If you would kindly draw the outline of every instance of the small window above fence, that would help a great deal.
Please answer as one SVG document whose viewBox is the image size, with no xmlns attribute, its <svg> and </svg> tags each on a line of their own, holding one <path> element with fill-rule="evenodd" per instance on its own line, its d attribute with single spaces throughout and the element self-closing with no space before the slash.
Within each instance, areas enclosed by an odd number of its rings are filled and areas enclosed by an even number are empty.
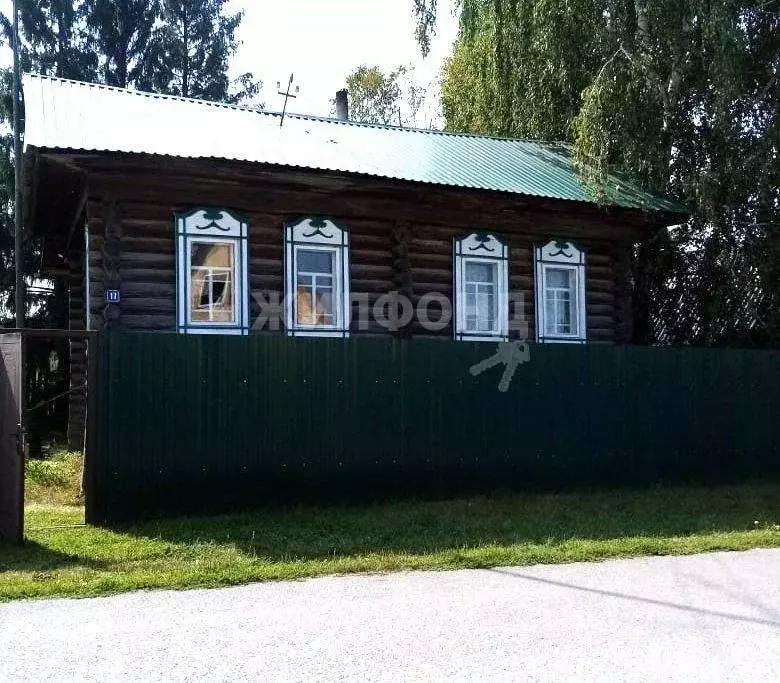
<svg viewBox="0 0 780 683">
<path fill-rule="evenodd" d="M 570 242 L 557 240 L 553 240 L 542 246 L 536 248 L 535 270 L 536 276 L 536 317 L 537 341 L 559 343 L 583 343 L 587 340 L 586 325 L 585 281 L 585 253 Z"/>
<path fill-rule="evenodd" d="M 474 233 L 454 241 L 455 303 L 455 338 L 461 340 L 486 341 L 499 341 L 508 339 L 508 247 L 494 235 L 485 233 Z"/>
<path fill-rule="evenodd" d="M 349 232 L 328 218 L 306 217 L 287 224 L 285 232 L 285 266 L 286 288 L 285 296 L 286 326 L 288 334 L 295 336 L 348 336 L 350 320 Z"/>
<path fill-rule="evenodd" d="M 178 332 L 186 334 L 249 334 L 247 252 L 248 223 L 228 210 L 213 208 L 199 208 L 176 215 L 177 233 L 177 304 Z"/>
</svg>

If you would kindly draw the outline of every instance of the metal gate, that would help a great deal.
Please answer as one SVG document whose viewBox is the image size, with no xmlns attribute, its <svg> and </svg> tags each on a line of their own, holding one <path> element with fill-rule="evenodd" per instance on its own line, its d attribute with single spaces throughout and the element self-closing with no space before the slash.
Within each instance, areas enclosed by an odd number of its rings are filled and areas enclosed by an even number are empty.
<svg viewBox="0 0 780 683">
<path fill-rule="evenodd" d="M 23 396 L 23 338 L 21 333 L 0 334 L 0 539 L 21 542 L 23 538 L 24 495 L 23 486 L 23 450 L 21 440 L 21 427 Z"/>
</svg>

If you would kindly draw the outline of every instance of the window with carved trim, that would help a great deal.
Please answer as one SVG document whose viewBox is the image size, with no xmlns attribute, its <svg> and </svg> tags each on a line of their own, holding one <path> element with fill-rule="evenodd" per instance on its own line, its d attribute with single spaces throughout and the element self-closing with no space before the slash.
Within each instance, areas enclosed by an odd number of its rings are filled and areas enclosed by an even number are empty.
<svg viewBox="0 0 780 683">
<path fill-rule="evenodd" d="M 491 341 L 508 339 L 508 247 L 494 235 L 483 233 L 473 233 L 454 242 L 455 302 L 455 337 L 462 340 Z"/>
<path fill-rule="evenodd" d="M 248 334 L 247 223 L 227 210 L 212 208 L 205 208 L 177 214 L 177 307 L 178 327 L 179 333 L 224 334 Z"/>
<path fill-rule="evenodd" d="M 330 219 L 315 217 L 307 217 L 287 224 L 285 234 L 286 313 L 286 326 L 288 334 L 300 336 L 348 336 L 350 321 L 349 248 L 349 233 Z"/>
<path fill-rule="evenodd" d="M 541 342 L 574 343 L 582 343 L 586 341 L 585 269 L 585 253 L 570 242 L 554 240 L 536 248 L 536 318 L 537 340 Z"/>
</svg>

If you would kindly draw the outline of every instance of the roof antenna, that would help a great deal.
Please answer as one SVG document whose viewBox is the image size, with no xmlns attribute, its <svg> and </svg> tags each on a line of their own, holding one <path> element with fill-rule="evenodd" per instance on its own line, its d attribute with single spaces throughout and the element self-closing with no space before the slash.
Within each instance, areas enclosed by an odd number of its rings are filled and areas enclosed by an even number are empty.
<svg viewBox="0 0 780 683">
<path fill-rule="evenodd" d="M 285 97 L 280 123 L 280 127 L 282 127 L 284 122 L 288 101 L 290 98 L 295 99 L 300 90 L 298 85 L 295 86 L 295 94 L 291 94 L 294 78 L 294 76 L 291 72 L 286 92 L 281 90 L 281 83 L 277 80 L 277 86 L 278 94 Z"/>
</svg>

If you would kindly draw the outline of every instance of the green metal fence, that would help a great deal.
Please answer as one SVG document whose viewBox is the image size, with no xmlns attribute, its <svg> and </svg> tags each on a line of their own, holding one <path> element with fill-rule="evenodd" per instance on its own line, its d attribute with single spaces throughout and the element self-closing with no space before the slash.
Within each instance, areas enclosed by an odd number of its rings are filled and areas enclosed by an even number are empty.
<svg viewBox="0 0 780 683">
<path fill-rule="evenodd" d="M 780 353 L 768 351 L 639 348 L 599 346 L 531 345 L 529 362 L 519 367 L 507 392 L 497 391 L 502 366 L 472 377 L 468 368 L 492 353 L 496 345 L 433 340 L 325 339 L 117 334 L 103 339 L 97 434 L 98 448 L 92 461 L 88 510 L 91 521 L 109 521 L 167 510 L 182 512 L 307 499 L 354 500 L 401 494 L 425 495 L 506 488 L 541 490 L 583 486 L 645 485 L 657 481 L 723 481 L 779 475 Z"/>
</svg>

